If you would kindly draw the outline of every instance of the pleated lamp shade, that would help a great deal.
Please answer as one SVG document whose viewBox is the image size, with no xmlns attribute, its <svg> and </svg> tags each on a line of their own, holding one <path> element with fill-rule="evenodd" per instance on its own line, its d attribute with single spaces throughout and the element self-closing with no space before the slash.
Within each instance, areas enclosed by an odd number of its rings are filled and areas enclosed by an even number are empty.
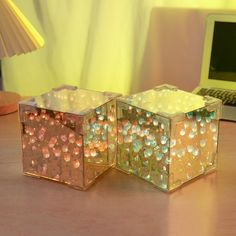
<svg viewBox="0 0 236 236">
<path fill-rule="evenodd" d="M 11 0 L 0 0 L 0 58 L 9 57 L 26 53 L 38 49 L 44 45 L 44 40 L 21 12 Z"/>
<path fill-rule="evenodd" d="M 36 50 L 44 45 L 44 41 L 43 39 L 26 18 L 11 0 L 0 0 L 0 59 L 5 57 L 9 57 L 26 53 Z M 18 103 L 20 97 L 18 94 L 11 92 L 0 91 L 0 115 L 5 115 L 17 111 Z"/>
</svg>

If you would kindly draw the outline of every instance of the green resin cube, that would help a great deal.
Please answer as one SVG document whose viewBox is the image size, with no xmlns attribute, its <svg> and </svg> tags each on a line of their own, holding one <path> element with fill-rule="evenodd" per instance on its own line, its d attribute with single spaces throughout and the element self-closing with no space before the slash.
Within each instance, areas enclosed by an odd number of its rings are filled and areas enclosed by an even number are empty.
<svg viewBox="0 0 236 236">
<path fill-rule="evenodd" d="M 153 184 L 162 190 L 167 191 L 173 190 L 196 177 L 210 172 L 216 169 L 217 157 L 217 147 L 219 120 L 221 112 L 221 100 L 210 97 L 204 97 L 183 91 L 179 90 L 175 87 L 168 85 L 163 85 L 153 89 L 129 96 L 121 97 L 117 99 L 117 121 L 118 135 L 117 140 L 118 144 L 117 151 L 117 168 L 129 173 L 133 174 Z"/>
</svg>

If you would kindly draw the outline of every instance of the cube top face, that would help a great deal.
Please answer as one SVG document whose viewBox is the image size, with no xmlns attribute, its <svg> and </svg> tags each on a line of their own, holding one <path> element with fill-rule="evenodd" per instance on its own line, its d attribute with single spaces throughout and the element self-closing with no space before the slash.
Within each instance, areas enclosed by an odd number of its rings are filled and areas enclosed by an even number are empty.
<svg viewBox="0 0 236 236">
<path fill-rule="evenodd" d="M 118 94 L 109 92 L 100 92 L 89 90 L 84 89 L 80 89 L 76 87 L 70 86 L 65 85 L 54 89 L 46 93 L 39 96 L 33 98 L 29 100 L 21 101 L 20 104 L 30 105 L 36 107 L 44 109 L 53 110 L 68 113 L 79 115 L 85 115 L 90 111 L 101 106 L 106 103 L 118 96 Z"/>
<path fill-rule="evenodd" d="M 210 97 L 202 98 L 196 98 L 199 102 L 195 108 L 188 94 L 189 109 L 176 110 L 172 113 L 163 109 L 155 110 L 159 103 L 157 98 L 152 106 L 154 98 L 148 96 L 154 92 L 152 90 L 147 92 L 147 96 L 143 93 L 146 100 L 142 101 L 143 98 L 136 96 L 117 98 L 117 126 L 118 132 L 117 167 L 122 170 L 135 175 L 153 184 L 164 191 L 172 191 L 188 181 L 208 172 L 215 170 L 217 161 L 218 127 L 221 110 L 221 101 Z M 175 101 L 180 98 L 176 95 L 184 96 L 187 94 L 180 92 L 174 92 L 175 100 L 173 101 L 176 107 Z M 162 91 L 176 89 L 172 87 L 162 86 L 156 88 Z M 164 107 L 173 107 L 172 102 L 165 103 L 163 100 Z"/>
<path fill-rule="evenodd" d="M 193 111 L 214 103 L 220 103 L 220 100 L 210 97 L 207 99 L 201 96 L 180 90 L 173 86 L 169 85 L 162 85 L 149 90 L 129 96 L 118 98 L 118 100 L 130 105 L 153 113 L 162 115 L 166 117 L 172 117 L 181 113 L 185 113 Z"/>
<path fill-rule="evenodd" d="M 115 164 L 117 131 L 116 130 L 116 99 L 111 99 L 118 95 L 107 92 L 101 93 L 77 89 L 79 95 L 72 93 L 70 88 L 63 87 L 55 90 L 60 92 L 50 92 L 35 99 L 20 102 L 19 107 L 19 113 L 21 125 L 22 155 L 23 153 L 23 172 L 27 175 L 41 177 L 60 182 L 65 183 L 73 187 L 81 189 L 87 189 L 95 180 L 100 175 Z M 89 105 L 79 107 L 79 109 L 71 111 L 73 107 L 70 103 L 77 103 L 77 101 L 70 101 L 71 95 L 80 96 L 80 103 L 88 104 L 89 100 Z M 53 103 L 46 104 L 50 101 L 49 97 L 55 94 L 60 97 L 52 98 Z M 98 101 L 93 101 L 95 97 Z M 87 96 L 81 97 L 81 94 Z M 40 105 L 39 101 L 44 103 Z"/>
</svg>

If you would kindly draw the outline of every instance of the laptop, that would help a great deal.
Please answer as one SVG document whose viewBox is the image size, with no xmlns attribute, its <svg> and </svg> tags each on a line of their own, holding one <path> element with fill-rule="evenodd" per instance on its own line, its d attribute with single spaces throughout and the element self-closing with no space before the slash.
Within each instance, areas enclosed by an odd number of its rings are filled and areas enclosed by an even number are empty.
<svg viewBox="0 0 236 236">
<path fill-rule="evenodd" d="M 214 14 L 207 17 L 206 25 L 205 38 L 203 50 L 202 64 L 200 82 L 199 86 L 192 92 L 201 95 L 207 95 L 211 96 L 216 97 L 222 100 L 223 105 L 222 112 L 222 119 L 236 121 L 236 15 Z"/>
</svg>

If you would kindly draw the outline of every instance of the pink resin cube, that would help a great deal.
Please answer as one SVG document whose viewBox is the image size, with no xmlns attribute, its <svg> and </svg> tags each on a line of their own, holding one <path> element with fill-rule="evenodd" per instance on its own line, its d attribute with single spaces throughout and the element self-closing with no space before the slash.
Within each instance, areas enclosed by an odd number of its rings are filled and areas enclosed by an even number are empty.
<svg viewBox="0 0 236 236">
<path fill-rule="evenodd" d="M 64 183 L 83 190 L 88 188 L 95 180 L 100 175 L 109 168 L 114 165 L 116 153 L 116 138 L 117 134 L 116 123 L 116 103 L 115 98 L 120 95 L 114 93 L 106 92 L 99 92 L 77 88 L 70 86 L 63 86 L 37 97 L 20 102 L 19 107 L 19 113 L 21 125 L 23 164 L 23 173 L 30 176 L 40 177 Z"/>
</svg>

